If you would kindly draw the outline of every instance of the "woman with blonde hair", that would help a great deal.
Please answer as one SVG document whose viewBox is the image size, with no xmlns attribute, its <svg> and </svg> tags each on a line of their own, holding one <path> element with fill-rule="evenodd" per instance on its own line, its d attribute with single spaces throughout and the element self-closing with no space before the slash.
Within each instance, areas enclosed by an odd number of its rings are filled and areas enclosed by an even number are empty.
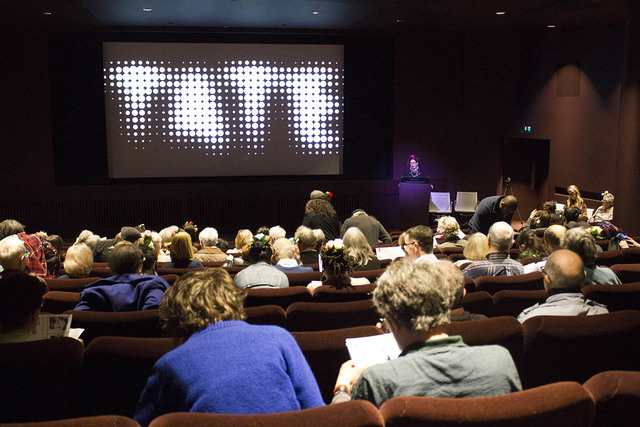
<svg viewBox="0 0 640 427">
<path fill-rule="evenodd" d="M 61 279 L 74 278 L 84 278 L 89 276 L 93 267 L 93 253 L 90 247 L 82 243 L 76 243 L 67 249 L 65 259 L 63 265 L 64 273 L 66 274 L 60 276 Z"/>
<path fill-rule="evenodd" d="M 353 261 L 353 271 L 364 271 L 380 269 L 381 268 L 380 264 L 362 231 L 356 227 L 349 227 L 344 235 L 343 240 L 345 247 L 345 252 Z"/>
<path fill-rule="evenodd" d="M 159 308 L 159 314 L 163 328 L 172 336 L 186 342 L 158 359 L 140 398 L 134 417 L 137 422 L 145 426 L 162 414 L 172 412 L 194 412 L 240 414 L 279 413 L 324 406 L 315 378 L 294 338 L 285 330 L 276 326 L 250 324 L 244 321 L 246 317 L 243 306 L 245 293 L 234 286 L 228 273 L 220 267 L 183 274 L 165 294 Z"/>
<path fill-rule="evenodd" d="M 449 216 L 445 216 L 439 220 L 437 229 L 438 233 L 442 235 L 442 243 L 435 245 L 439 248 L 452 247 L 463 247 L 467 245 L 467 240 L 464 240 L 459 237 L 460 231 L 460 227 L 457 220 L 453 217 Z"/>
<path fill-rule="evenodd" d="M 579 189 L 576 185 L 571 185 L 567 187 L 567 192 L 569 195 L 564 208 L 577 207 L 580 211 L 580 216 L 586 216 L 587 212 L 587 207 L 585 202 L 581 196 Z"/>
<path fill-rule="evenodd" d="M 253 238 L 253 233 L 248 229 L 240 229 L 237 234 L 235 240 L 235 248 L 231 249 L 227 251 L 229 261 L 225 265 L 226 267 L 233 266 L 233 267 L 248 266 L 250 263 L 248 259 L 249 245 Z M 235 256 L 239 254 L 242 256 Z"/>
<path fill-rule="evenodd" d="M 178 231 L 172 236 L 170 248 L 170 252 L 171 262 L 161 266 L 164 268 L 202 268 L 203 264 L 199 261 L 193 259 L 193 255 L 194 251 L 191 238 L 189 234 L 183 231 Z"/>
<path fill-rule="evenodd" d="M 478 232 L 469 236 L 468 242 L 463 251 L 465 259 L 456 261 L 454 264 L 459 267 L 463 266 L 474 261 L 486 260 L 486 256 L 489 250 L 488 237 L 482 233 Z"/>
</svg>

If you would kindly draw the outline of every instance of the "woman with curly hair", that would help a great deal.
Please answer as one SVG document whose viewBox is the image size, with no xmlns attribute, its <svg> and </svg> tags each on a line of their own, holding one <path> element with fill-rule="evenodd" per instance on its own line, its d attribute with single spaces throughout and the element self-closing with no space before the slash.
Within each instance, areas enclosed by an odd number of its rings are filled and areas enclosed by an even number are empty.
<svg viewBox="0 0 640 427">
<path fill-rule="evenodd" d="M 542 258 L 547 257 L 549 253 L 544 244 L 543 240 L 535 235 L 535 232 L 529 229 L 521 231 L 517 239 L 517 245 L 520 250 L 520 258 L 528 258 L 532 257 L 537 258 Z"/>
<path fill-rule="evenodd" d="M 243 307 L 244 293 L 234 286 L 229 274 L 221 267 L 188 273 L 180 278 L 165 294 L 159 309 L 162 326 L 171 336 L 184 343 L 163 356 L 157 361 L 142 393 L 134 417 L 144 427 L 161 414 L 172 412 L 189 412 L 245 414 L 279 413 L 324 406 L 315 378 L 294 338 L 284 329 L 274 326 L 249 324 L 244 321 L 246 317 Z"/>
<path fill-rule="evenodd" d="M 341 224 L 337 217 L 337 215 L 330 201 L 318 198 L 309 200 L 305 207 L 305 216 L 301 224 L 312 229 L 319 229 L 323 231 L 326 241 L 340 238 L 340 232 Z"/>
</svg>

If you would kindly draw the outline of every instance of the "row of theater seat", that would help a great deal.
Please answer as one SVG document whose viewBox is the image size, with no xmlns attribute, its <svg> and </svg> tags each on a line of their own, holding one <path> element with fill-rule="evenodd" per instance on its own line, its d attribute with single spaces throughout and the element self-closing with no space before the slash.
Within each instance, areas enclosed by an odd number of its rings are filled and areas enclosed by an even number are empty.
<svg viewBox="0 0 640 427">
<path fill-rule="evenodd" d="M 372 427 L 441 426 L 529 426 L 564 427 L 635 426 L 640 415 L 640 372 L 608 371 L 596 375 L 582 385 L 574 382 L 560 382 L 506 395 L 490 397 L 458 399 L 416 397 L 412 396 L 398 397 L 385 402 L 379 409 L 367 401 L 353 401 L 322 407 L 282 413 L 253 415 L 211 414 L 199 413 L 168 413 L 153 420 L 150 427 L 170 427 L 249 426 L 253 427 L 292 426 Z M 29 427 L 139 427 L 138 423 L 127 417 L 111 415 L 86 418 L 69 419 L 46 423 L 31 423 Z"/>
<path fill-rule="evenodd" d="M 546 372 L 547 383 L 525 384 L 531 387 L 524 391 L 500 397 L 472 399 L 441 399 L 406 397 L 392 400 L 379 410 L 386 425 L 512 425 L 540 425 L 543 421 L 552 425 L 590 425 L 593 414 L 593 402 L 590 395 L 581 391 L 581 384 L 559 382 L 569 380 L 581 383 L 593 394 L 597 404 L 596 425 L 635 425 L 640 409 L 640 379 L 637 338 L 639 312 L 633 316 L 625 315 L 616 320 L 635 323 L 636 335 L 620 332 L 607 337 L 590 333 L 595 342 L 589 347 L 584 339 L 587 332 L 578 330 L 573 335 L 564 329 L 564 344 L 540 337 L 545 342 L 532 357 L 539 357 L 537 375 Z M 91 343 L 85 351 L 81 343 L 69 338 L 14 344 L 0 344 L 0 373 L 1 377 L 0 422 L 22 422 L 110 414 L 132 417 L 140 393 L 155 361 L 178 344 L 172 339 L 102 337 Z M 329 400 L 340 362 L 345 360 L 344 338 L 377 333 L 370 327 L 331 331 L 293 333 L 317 378 L 325 401 Z M 382 423 L 364 424 L 352 417 L 363 409 L 343 407 L 349 412 L 336 417 L 335 407 L 315 410 L 315 422 L 305 417 L 311 413 L 300 412 L 251 417 L 191 415 L 191 419 L 173 415 L 168 417 L 176 424 L 180 419 L 182 425 L 244 425 L 383 425 Z M 474 335 L 493 328 L 495 342 L 498 335 L 509 336 L 508 327 L 498 327 L 496 319 L 488 319 L 494 325 L 481 324 L 462 334 L 468 344 L 486 344 L 474 341 Z M 572 326 L 591 326 L 602 333 L 602 326 L 582 324 Z M 88 420 L 84 420 L 82 425 L 101 425 Z M 573 407 L 568 418 L 565 413 L 567 407 Z M 604 372 L 610 370 L 635 371 L 631 372 Z M 621 356 L 628 365 L 615 360 Z M 496 340 L 508 348 L 508 342 Z M 578 401 L 573 401 L 577 393 L 581 395 Z M 526 372 L 519 366 L 520 375 Z M 582 408 L 576 413 L 576 405 Z M 542 322 L 534 327 L 545 326 Z"/>
<path fill-rule="evenodd" d="M 470 321 L 449 323 L 445 329 L 451 335 L 460 335 L 468 345 L 497 344 L 509 349 L 526 388 L 563 380 L 584 381 L 594 374 L 606 370 L 640 370 L 640 311 L 626 310 L 596 316 L 557 317 L 543 316 L 532 318 L 521 324 L 513 317 L 506 316 Z M 116 353 L 114 361 L 95 370 L 102 378 L 89 381 L 92 385 L 122 381 L 140 375 L 141 388 L 154 361 L 175 345 L 170 338 L 151 338 L 160 334 L 156 327 L 157 312 L 144 311 L 127 313 L 100 313 L 76 312 L 75 326 L 89 326 L 85 343 L 87 347 L 85 362 L 91 361 L 90 355 L 96 353 L 96 346 L 104 354 Z M 292 322 L 288 324 L 314 372 L 324 398 L 330 400 L 332 388 L 340 366 L 349 357 L 344 343 L 346 338 L 379 334 L 380 330 L 372 325 L 376 319 L 371 310 L 367 310 L 368 320 L 363 316 L 366 325 L 349 323 L 355 316 L 328 311 L 317 311 L 311 316 L 306 316 L 307 323 L 298 322 L 299 330 L 291 329 Z M 275 305 L 247 309 L 250 322 L 276 324 L 278 318 L 282 319 L 283 309 Z M 146 371 L 136 363 L 129 363 L 128 356 L 138 360 L 140 356 L 131 353 L 142 353 L 148 362 Z M 103 317 L 100 325 L 83 324 L 83 317 Z M 296 320 L 297 303 L 289 307 L 287 319 Z M 113 323 L 114 317 L 138 317 L 137 321 Z M 336 303 L 349 306 L 355 304 L 370 307 L 370 301 L 360 301 L 353 303 Z M 337 304 L 318 304 L 298 303 L 307 305 L 333 306 Z M 7 347 L 0 346 L 0 351 L 5 354 Z M 82 350 L 82 344 L 74 340 Z M 129 370 L 123 370 L 128 366 L 134 366 Z"/>
</svg>

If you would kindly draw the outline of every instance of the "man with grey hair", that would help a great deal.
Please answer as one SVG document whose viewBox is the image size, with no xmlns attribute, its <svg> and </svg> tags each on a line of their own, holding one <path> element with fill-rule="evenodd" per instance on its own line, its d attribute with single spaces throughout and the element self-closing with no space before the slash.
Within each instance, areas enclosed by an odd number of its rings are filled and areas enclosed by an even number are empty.
<svg viewBox="0 0 640 427">
<path fill-rule="evenodd" d="M 198 237 L 200 242 L 201 248 L 194 256 L 193 259 L 203 262 L 216 262 L 223 263 L 227 261 L 227 255 L 217 247 L 219 237 L 216 229 L 212 227 L 207 227 L 200 232 Z"/>
<path fill-rule="evenodd" d="M 296 247 L 294 243 L 285 238 L 279 238 L 272 244 L 273 254 L 273 262 L 275 262 L 275 268 L 276 268 L 284 273 L 295 273 L 310 272 L 314 269 L 310 267 L 305 267 L 300 265 L 296 256 Z"/>
<path fill-rule="evenodd" d="M 25 273 L 27 270 L 27 258 L 28 252 L 23 241 L 18 236 L 14 234 L 0 240 L 0 274 L 5 275 L 20 273 Z"/>
<path fill-rule="evenodd" d="M 347 230 L 351 227 L 355 227 L 361 230 L 367 240 L 367 241 L 372 248 L 376 246 L 381 242 L 384 244 L 391 244 L 392 240 L 389 234 L 379 221 L 375 217 L 368 215 L 363 209 L 357 209 L 353 211 L 352 216 L 345 221 L 342 226 L 340 232 L 341 237 L 344 237 Z"/>
<path fill-rule="evenodd" d="M 603 314 L 608 313 L 607 307 L 585 298 L 581 291 L 584 282 L 585 274 L 582 261 L 576 253 L 565 249 L 558 249 L 549 256 L 546 265 L 543 270 L 545 288 L 549 296 L 543 304 L 537 304 L 524 310 L 517 318 L 522 323 L 532 317 L 544 315 L 563 316 L 578 316 Z"/>
<path fill-rule="evenodd" d="M 509 251 L 514 241 L 513 237 L 514 233 L 512 227 L 504 221 L 500 221 L 495 223 L 490 227 L 488 237 L 489 252 L 486 256 L 487 260 L 475 261 L 463 270 L 463 276 L 475 279 L 484 276 L 510 276 L 523 274 L 524 270 L 522 264 L 510 258 Z"/>
<path fill-rule="evenodd" d="M 614 272 L 608 268 L 595 265 L 596 254 L 598 245 L 597 245 L 593 236 L 585 229 L 581 227 L 576 227 L 567 231 L 561 241 L 562 248 L 575 252 L 582 260 L 586 274 L 584 281 L 584 285 L 595 284 L 621 284 L 620 280 Z"/>
<path fill-rule="evenodd" d="M 324 241 L 324 236 L 320 239 L 313 230 L 305 226 L 300 226 L 296 229 L 295 236 L 297 240 L 297 246 L 300 260 L 303 265 L 315 265 L 319 264 L 319 254 L 316 248 L 318 245 L 318 240 Z"/>
<path fill-rule="evenodd" d="M 555 251 L 561 248 L 561 240 L 567 230 L 564 226 L 555 224 L 548 227 L 544 232 L 544 244 L 547 250 L 550 254 Z M 525 274 L 537 271 L 542 271 L 547 261 L 548 257 L 547 257 L 542 260 L 537 262 L 524 265 L 524 272 Z"/>
<path fill-rule="evenodd" d="M 24 225 L 14 219 L 6 219 L 0 223 L 0 240 L 12 235 L 16 235 L 20 240 L 24 242 L 24 246 L 28 252 L 27 265 L 27 273 L 44 278 L 53 277 L 48 274 L 46 260 L 42 240 L 36 234 L 27 234 L 24 229 Z"/>
<path fill-rule="evenodd" d="M 466 294 L 465 283 L 464 277 L 460 269 L 451 262 L 447 260 L 441 260 L 435 264 L 441 272 L 449 289 L 451 300 L 450 308 L 451 307 L 450 321 L 453 322 L 486 319 L 486 315 L 470 313 L 462 307 L 457 307 L 457 306 Z"/>
<path fill-rule="evenodd" d="M 269 229 L 269 236 L 270 244 L 273 244 L 277 240 L 281 238 L 285 238 L 286 237 L 286 233 L 285 229 L 278 225 L 274 226 Z"/>
<path fill-rule="evenodd" d="M 337 380 L 333 403 L 353 399 L 367 400 L 379 407 L 386 401 L 395 397 L 409 395 L 431 397 L 477 397 L 499 395 L 521 390 L 521 383 L 514 363 L 509 352 L 505 348 L 495 345 L 469 347 L 464 344 L 460 336 L 447 336 L 444 327 L 449 321 L 451 294 L 443 276 L 435 263 L 416 263 L 404 259 L 391 263 L 377 281 L 377 286 L 373 294 L 373 302 L 377 310 L 384 318 L 402 352 L 398 359 L 365 368 L 355 367 L 352 361 L 345 362 L 342 366 Z"/>
</svg>

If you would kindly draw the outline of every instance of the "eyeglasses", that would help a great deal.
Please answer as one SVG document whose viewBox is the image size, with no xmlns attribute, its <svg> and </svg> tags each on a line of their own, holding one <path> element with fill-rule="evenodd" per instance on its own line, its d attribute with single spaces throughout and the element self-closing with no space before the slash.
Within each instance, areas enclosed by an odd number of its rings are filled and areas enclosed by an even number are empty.
<svg viewBox="0 0 640 427">
<path fill-rule="evenodd" d="M 402 248 L 405 252 L 407 248 L 407 246 L 412 245 L 417 243 L 417 241 L 412 241 L 414 242 L 406 242 L 402 247 Z"/>
</svg>

